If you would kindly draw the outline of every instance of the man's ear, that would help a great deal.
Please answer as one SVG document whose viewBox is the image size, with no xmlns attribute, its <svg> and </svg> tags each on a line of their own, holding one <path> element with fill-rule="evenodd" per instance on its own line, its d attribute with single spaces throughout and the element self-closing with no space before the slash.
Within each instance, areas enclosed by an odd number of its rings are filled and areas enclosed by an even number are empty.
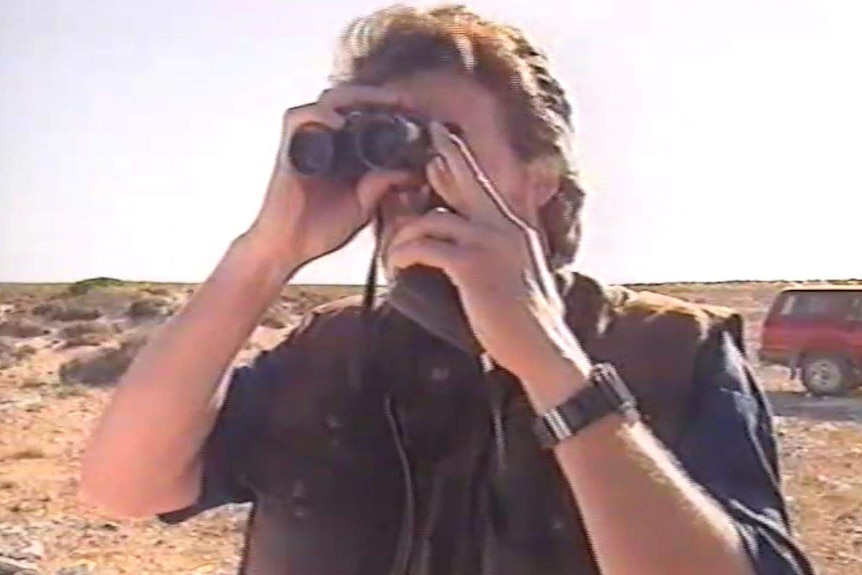
<svg viewBox="0 0 862 575">
<path fill-rule="evenodd" d="M 528 197 L 532 207 L 537 210 L 543 206 L 559 191 L 561 180 L 561 175 L 560 162 L 554 158 L 539 158 L 530 163 L 527 172 L 527 185 L 529 192 Z"/>
</svg>

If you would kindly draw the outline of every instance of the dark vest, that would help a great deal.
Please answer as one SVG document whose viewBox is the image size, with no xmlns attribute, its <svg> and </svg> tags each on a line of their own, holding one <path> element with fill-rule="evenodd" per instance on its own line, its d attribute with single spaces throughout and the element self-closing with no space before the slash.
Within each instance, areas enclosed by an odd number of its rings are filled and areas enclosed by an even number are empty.
<svg viewBox="0 0 862 575">
<path fill-rule="evenodd" d="M 553 454 L 540 449 L 530 429 L 534 414 L 518 383 L 509 373 L 498 371 L 484 376 L 479 361 L 425 332 L 381 301 L 374 309 L 370 324 L 362 321 L 360 298 L 350 298 L 316 308 L 274 353 L 278 354 L 279 375 L 267 387 L 257 439 L 237 465 L 257 498 L 250 518 L 243 561 L 244 575 L 389 575 L 395 565 L 406 569 L 396 575 L 599 575 L 579 511 Z M 592 360 L 613 362 L 636 396 L 644 419 L 661 441 L 673 451 L 691 394 L 696 352 L 710 332 L 728 327 L 739 339 L 741 330 L 740 316 L 722 308 L 692 304 L 656 294 L 602 286 L 583 275 L 567 277 L 563 287 L 569 325 Z M 503 417 L 493 418 L 492 399 L 496 397 Z M 358 354 L 368 360 L 358 365 Z"/>
</svg>

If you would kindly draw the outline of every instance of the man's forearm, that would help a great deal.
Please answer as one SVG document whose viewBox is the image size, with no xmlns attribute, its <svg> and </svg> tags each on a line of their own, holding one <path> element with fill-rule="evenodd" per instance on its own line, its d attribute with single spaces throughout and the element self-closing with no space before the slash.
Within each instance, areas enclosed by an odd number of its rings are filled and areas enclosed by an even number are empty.
<svg viewBox="0 0 862 575">
<path fill-rule="evenodd" d="M 193 472 L 190 467 L 212 427 L 225 390 L 218 384 L 234 357 L 295 268 L 290 262 L 274 261 L 263 246 L 248 235 L 234 241 L 212 274 L 199 288 L 183 309 L 155 332 L 124 375 L 90 440 L 83 459 L 82 494 L 87 499 L 122 513 L 136 513 L 138 506 L 146 513 L 152 498 L 189 496 L 175 487 Z M 196 488 L 193 477 L 186 478 L 187 490 Z"/>
<path fill-rule="evenodd" d="M 577 502 L 603 575 L 689 575 L 752 575 L 753 571 L 732 521 L 723 510 L 690 479 L 644 424 L 627 422 L 616 413 L 599 421 L 556 446 L 555 454 Z M 572 365 L 570 378 L 531 382 L 526 389 L 538 413 L 558 403 L 583 385 L 582 369 L 577 369 Z"/>
</svg>

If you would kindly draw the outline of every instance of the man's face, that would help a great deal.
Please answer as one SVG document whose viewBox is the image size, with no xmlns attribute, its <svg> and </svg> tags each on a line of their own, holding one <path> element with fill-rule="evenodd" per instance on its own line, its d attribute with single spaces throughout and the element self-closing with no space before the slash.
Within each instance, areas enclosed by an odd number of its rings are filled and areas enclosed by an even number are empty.
<svg viewBox="0 0 862 575">
<path fill-rule="evenodd" d="M 457 125 L 479 165 L 515 213 L 532 225 L 538 224 L 538 196 L 528 184 L 526 165 L 519 159 L 510 145 L 504 122 L 504 111 L 492 93 L 479 83 L 465 76 L 445 71 L 435 71 L 420 73 L 385 84 L 384 88 L 400 93 L 415 113 L 433 120 Z M 382 255 L 385 261 L 387 249 L 395 232 L 406 223 L 422 215 L 431 192 L 427 185 L 420 189 L 406 189 L 389 193 L 381 203 L 383 221 L 382 238 Z"/>
</svg>

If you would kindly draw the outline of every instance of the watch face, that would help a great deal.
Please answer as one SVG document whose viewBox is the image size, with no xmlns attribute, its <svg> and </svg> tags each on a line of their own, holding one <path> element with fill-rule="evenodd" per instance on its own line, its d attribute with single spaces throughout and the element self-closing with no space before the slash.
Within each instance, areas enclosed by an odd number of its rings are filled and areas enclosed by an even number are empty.
<svg viewBox="0 0 862 575">
<path fill-rule="evenodd" d="M 634 409 L 636 405 L 635 398 L 623 381 L 613 366 L 609 364 L 600 364 L 594 367 L 595 372 L 593 377 L 596 385 L 603 389 L 608 398 L 611 402 L 615 410 L 622 412 Z"/>
</svg>

